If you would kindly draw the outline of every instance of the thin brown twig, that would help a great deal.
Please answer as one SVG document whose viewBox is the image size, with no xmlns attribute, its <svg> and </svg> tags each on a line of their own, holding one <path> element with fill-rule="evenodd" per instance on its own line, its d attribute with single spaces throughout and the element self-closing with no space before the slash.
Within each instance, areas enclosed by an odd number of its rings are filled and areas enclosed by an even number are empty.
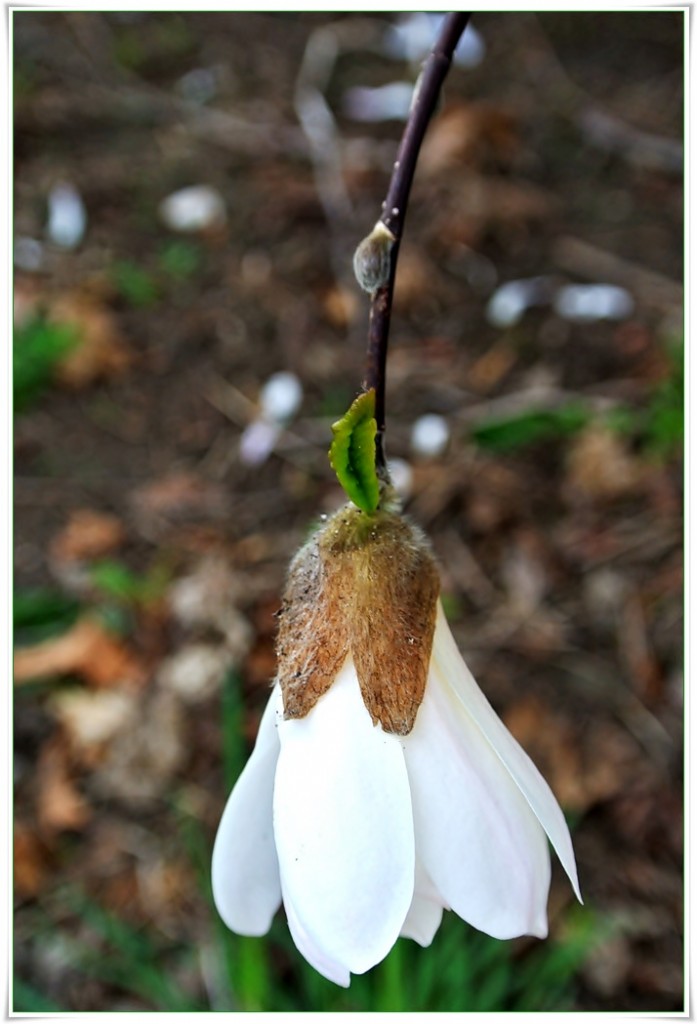
<svg viewBox="0 0 697 1024">
<path fill-rule="evenodd" d="M 376 455 L 377 469 L 385 473 L 383 438 L 385 427 L 385 374 L 388 339 L 398 253 L 405 220 L 409 196 L 422 140 L 437 103 L 442 84 L 449 70 L 455 48 L 467 25 L 471 14 L 455 12 L 447 15 L 417 83 L 411 109 L 401 141 L 380 220 L 395 240 L 390 245 L 388 278 L 372 293 L 368 338 L 367 365 L 364 386 L 365 390 L 375 389 L 375 417 L 377 422 Z"/>
</svg>

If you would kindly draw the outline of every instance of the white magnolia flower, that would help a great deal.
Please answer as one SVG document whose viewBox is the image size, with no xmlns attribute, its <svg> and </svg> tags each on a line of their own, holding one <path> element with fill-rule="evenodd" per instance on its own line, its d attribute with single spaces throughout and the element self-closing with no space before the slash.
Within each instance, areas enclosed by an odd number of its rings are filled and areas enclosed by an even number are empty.
<svg viewBox="0 0 697 1024">
<path fill-rule="evenodd" d="M 282 901 L 296 946 L 313 967 L 336 984 L 348 986 L 351 973 L 363 973 L 383 959 L 401 934 L 427 947 L 438 929 L 444 909 L 451 909 L 473 926 L 497 938 L 547 934 L 546 906 L 550 880 L 549 837 L 580 900 L 573 848 L 563 814 L 546 782 L 495 713 L 462 660 L 437 597 L 437 574 L 423 537 L 401 517 L 387 513 L 366 520 L 358 510 L 342 510 L 301 551 L 292 566 L 279 630 L 279 676 L 262 719 L 254 751 L 231 794 L 221 821 L 213 854 L 212 879 L 215 904 L 228 927 L 242 935 L 265 935 Z"/>
</svg>

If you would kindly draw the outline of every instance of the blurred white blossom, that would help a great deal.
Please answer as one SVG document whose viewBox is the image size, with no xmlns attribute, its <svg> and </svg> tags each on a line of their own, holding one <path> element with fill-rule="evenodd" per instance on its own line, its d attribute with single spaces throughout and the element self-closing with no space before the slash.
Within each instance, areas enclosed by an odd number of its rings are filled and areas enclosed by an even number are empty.
<svg viewBox="0 0 697 1024">
<path fill-rule="evenodd" d="M 445 451 L 450 438 L 450 431 L 447 421 L 441 416 L 437 414 L 427 414 L 418 418 L 413 424 L 411 436 L 411 446 L 413 451 L 421 457 L 437 457 Z"/>
<path fill-rule="evenodd" d="M 551 291 L 549 279 L 542 277 L 517 280 L 507 282 L 498 287 L 490 299 L 486 311 L 487 320 L 495 327 L 503 328 L 515 326 L 519 322 L 526 311 L 533 306 L 545 305 L 550 301 Z"/>
<path fill-rule="evenodd" d="M 224 200 L 218 191 L 207 185 L 195 185 L 180 190 L 169 195 L 160 203 L 159 214 L 164 224 L 172 230 L 182 233 L 194 233 L 221 226 L 225 224 L 227 216 Z"/>
<path fill-rule="evenodd" d="M 175 87 L 178 93 L 190 102 L 203 106 L 216 96 L 222 74 L 221 67 L 200 67 L 193 69 L 182 76 L 176 83 Z"/>
<path fill-rule="evenodd" d="M 405 59 L 414 63 L 422 61 L 430 51 L 444 18 L 443 14 L 420 12 L 415 12 L 402 15 L 387 31 L 385 38 L 385 48 L 388 55 L 396 59 Z M 473 25 L 469 24 L 462 36 L 455 51 L 453 59 L 456 64 L 463 67 L 476 67 L 485 55 L 485 44 L 483 38 Z"/>
<path fill-rule="evenodd" d="M 282 431 L 281 426 L 277 423 L 260 418 L 254 420 L 243 430 L 240 440 L 240 457 L 243 463 L 250 466 L 257 466 L 263 464 L 271 454 Z"/>
<path fill-rule="evenodd" d="M 268 378 L 261 389 L 259 398 L 262 415 L 270 421 L 278 423 L 284 423 L 290 420 L 296 413 L 300 407 L 303 396 L 303 390 L 299 379 L 295 374 L 287 371 L 281 371 Z"/>
<path fill-rule="evenodd" d="M 75 186 L 67 182 L 59 182 L 51 189 L 48 199 L 48 212 L 47 235 L 54 244 L 64 249 L 73 249 L 77 247 L 83 238 L 87 224 L 87 215 L 82 198 Z"/>
<path fill-rule="evenodd" d="M 589 284 L 587 285 L 566 285 L 559 290 L 554 301 L 554 307 L 559 316 L 571 320 L 585 321 L 604 320 L 622 320 L 630 316 L 634 310 L 634 299 L 624 288 L 606 284 Z"/>
<path fill-rule="evenodd" d="M 259 399 L 260 411 L 258 417 L 252 420 L 244 430 L 240 439 L 240 457 L 245 464 L 255 466 L 263 464 L 273 451 L 285 425 L 294 417 L 300 407 L 303 397 L 302 385 L 295 374 L 284 370 L 269 377 L 260 390 Z"/>
<path fill-rule="evenodd" d="M 343 98 L 343 109 L 345 114 L 353 120 L 364 122 L 378 122 L 390 120 L 406 120 L 410 111 L 414 90 L 413 83 L 398 81 L 374 88 L 358 86 L 348 89 Z"/>
<path fill-rule="evenodd" d="M 23 270 L 31 272 L 37 271 L 41 269 L 44 263 L 44 250 L 42 244 L 37 240 L 30 237 L 23 236 L 19 236 L 15 239 L 14 250 L 14 262 L 15 266 Z"/>
<path fill-rule="evenodd" d="M 413 471 L 411 465 L 406 460 L 396 457 L 387 459 L 387 467 L 390 478 L 397 494 L 404 500 L 411 497 L 413 486 Z"/>
</svg>

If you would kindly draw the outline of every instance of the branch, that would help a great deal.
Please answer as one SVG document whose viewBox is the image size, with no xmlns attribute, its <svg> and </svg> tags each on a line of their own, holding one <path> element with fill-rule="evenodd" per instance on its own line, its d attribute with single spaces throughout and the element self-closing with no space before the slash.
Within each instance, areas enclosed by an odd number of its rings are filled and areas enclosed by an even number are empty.
<svg viewBox="0 0 697 1024">
<path fill-rule="evenodd" d="M 363 386 L 365 390 L 375 389 L 375 416 L 377 423 L 376 450 L 376 465 L 381 475 L 385 475 L 383 436 L 385 428 L 385 374 L 389 329 L 397 261 L 409 196 L 419 152 L 427 127 L 435 109 L 442 84 L 449 70 L 454 50 L 469 21 L 470 13 L 449 13 L 445 19 L 438 37 L 416 84 L 412 105 L 398 152 L 381 217 L 372 233 L 358 247 L 354 261 L 356 274 L 363 288 L 372 294 L 368 338 L 367 365 Z"/>
</svg>

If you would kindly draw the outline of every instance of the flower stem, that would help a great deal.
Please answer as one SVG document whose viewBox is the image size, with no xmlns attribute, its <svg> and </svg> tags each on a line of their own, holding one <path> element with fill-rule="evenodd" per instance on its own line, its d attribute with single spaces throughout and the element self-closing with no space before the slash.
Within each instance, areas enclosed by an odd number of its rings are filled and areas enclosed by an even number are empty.
<svg viewBox="0 0 697 1024">
<path fill-rule="evenodd" d="M 385 460 L 383 442 L 385 427 L 385 375 L 389 330 L 397 260 L 411 186 L 422 141 L 436 106 L 441 87 L 450 67 L 454 50 L 469 21 L 470 13 L 449 13 L 444 20 L 438 37 L 426 61 L 416 86 L 412 105 L 401 141 L 380 220 L 395 238 L 390 250 L 389 274 L 386 283 L 376 288 L 372 295 L 369 324 L 366 374 L 363 385 L 365 391 L 374 388 L 376 397 L 375 416 L 377 423 L 376 450 L 376 465 L 379 473 L 385 475 Z"/>
</svg>

